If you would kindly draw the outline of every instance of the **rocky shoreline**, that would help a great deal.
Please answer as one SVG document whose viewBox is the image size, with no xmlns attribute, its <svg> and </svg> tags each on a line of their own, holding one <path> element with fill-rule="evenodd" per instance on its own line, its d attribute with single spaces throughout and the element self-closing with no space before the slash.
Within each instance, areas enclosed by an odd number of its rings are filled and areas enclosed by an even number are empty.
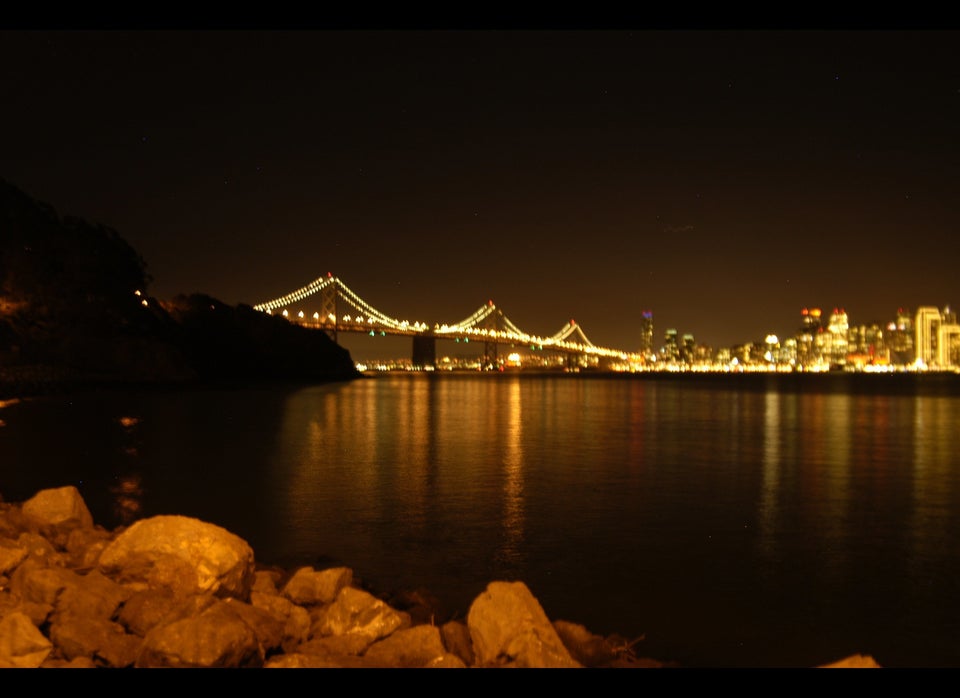
<svg viewBox="0 0 960 698">
<path fill-rule="evenodd" d="M 182 516 L 156 516 L 110 531 L 96 525 L 78 490 L 71 486 L 41 491 L 23 503 L 0 502 L 0 668 L 502 668 L 660 668 L 677 664 L 639 656 L 637 643 L 618 636 L 598 637 L 577 623 L 550 619 L 525 583 L 494 581 L 472 602 L 466 618 L 439 623 L 421 597 L 391 604 L 362 588 L 349 568 L 279 570 L 257 566 L 252 548 L 242 539 L 217 525 Z M 828 666 L 876 667 L 873 658 L 855 655 Z"/>
</svg>

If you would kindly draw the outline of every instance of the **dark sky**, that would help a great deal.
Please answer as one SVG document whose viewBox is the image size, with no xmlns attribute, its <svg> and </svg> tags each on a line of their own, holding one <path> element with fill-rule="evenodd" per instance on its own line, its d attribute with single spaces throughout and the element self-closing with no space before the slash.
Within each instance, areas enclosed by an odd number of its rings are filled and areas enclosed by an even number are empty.
<svg viewBox="0 0 960 698">
<path fill-rule="evenodd" d="M 156 297 L 201 290 L 230 303 L 267 301 L 331 271 L 371 304 L 395 318 L 431 322 L 456 322 L 492 298 L 522 330 L 547 336 L 574 317 L 597 345 L 637 349 L 641 311 L 653 310 L 658 343 L 668 326 L 718 347 L 796 331 L 802 306 L 845 307 L 852 323 L 888 322 L 899 306 L 960 304 L 960 33 L 953 31 L 568 31 L 339 30 L 335 31 L 0 31 L 0 177 L 58 209 L 117 229 L 146 258 Z"/>
</svg>

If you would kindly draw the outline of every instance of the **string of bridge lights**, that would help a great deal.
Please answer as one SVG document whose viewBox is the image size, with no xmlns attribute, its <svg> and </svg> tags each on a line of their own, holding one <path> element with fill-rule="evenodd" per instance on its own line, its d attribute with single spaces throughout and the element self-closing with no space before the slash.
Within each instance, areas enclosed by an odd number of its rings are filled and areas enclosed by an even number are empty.
<svg viewBox="0 0 960 698">
<path fill-rule="evenodd" d="M 524 332 L 500 311 L 505 330 L 487 329 L 476 326 L 498 310 L 493 301 L 489 301 L 468 317 L 454 324 L 435 324 L 432 331 L 437 335 L 468 335 L 481 338 L 514 341 L 518 343 L 534 345 L 540 348 L 551 347 L 622 359 L 630 358 L 634 354 L 619 350 L 600 347 L 592 343 L 580 327 L 572 320 L 553 335 L 545 338 Z M 338 290 L 353 309 L 363 314 L 353 318 L 349 315 L 341 315 L 339 321 L 372 327 L 371 332 L 378 326 L 407 334 L 430 331 L 430 326 L 424 322 L 413 322 L 397 320 L 376 309 L 348 287 L 342 280 L 328 273 L 325 277 L 321 277 L 298 289 L 279 298 L 254 305 L 254 309 L 270 314 L 281 309 L 283 317 L 289 317 L 289 307 L 333 285 L 335 294 Z M 317 324 L 337 323 L 339 319 L 331 312 L 324 319 L 316 311 L 312 317 Z M 577 342 L 567 341 L 573 334 L 582 341 Z M 298 311 L 298 320 L 306 320 L 304 312 Z"/>
</svg>

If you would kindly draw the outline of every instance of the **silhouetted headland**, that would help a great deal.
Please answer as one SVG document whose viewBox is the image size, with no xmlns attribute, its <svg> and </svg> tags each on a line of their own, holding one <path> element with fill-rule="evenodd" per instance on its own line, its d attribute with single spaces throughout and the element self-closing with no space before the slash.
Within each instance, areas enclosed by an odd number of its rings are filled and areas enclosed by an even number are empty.
<svg viewBox="0 0 960 698">
<path fill-rule="evenodd" d="M 349 354 L 324 334 L 288 323 L 282 318 L 259 313 L 246 305 L 231 306 L 200 292 L 161 301 L 148 295 L 149 277 L 144 259 L 113 229 L 69 216 L 60 217 L 50 205 L 35 200 L 0 178 L 0 397 L 65 391 L 91 386 L 241 384 L 261 381 L 307 383 L 348 380 L 359 376 Z"/>
</svg>

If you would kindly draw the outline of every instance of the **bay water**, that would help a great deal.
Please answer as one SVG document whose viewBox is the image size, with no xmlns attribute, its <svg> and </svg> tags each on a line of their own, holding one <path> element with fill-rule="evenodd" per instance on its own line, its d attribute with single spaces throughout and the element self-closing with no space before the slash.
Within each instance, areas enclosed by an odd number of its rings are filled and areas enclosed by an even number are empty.
<svg viewBox="0 0 960 698">
<path fill-rule="evenodd" d="M 471 601 L 493 580 L 522 580 L 552 618 L 581 623 L 594 633 L 623 635 L 640 655 L 697 667 L 806 667 L 864 652 L 889 667 L 960 667 L 960 387 L 958 376 L 672 376 L 392 373 L 345 383 L 300 387 L 93 392 L 10 401 L 0 405 L 0 497 L 21 502 L 42 488 L 77 485 L 98 523 L 109 528 L 157 514 L 186 514 L 223 526 L 251 543 L 258 562 L 282 567 L 347 565 L 367 587 L 383 593 L 422 590 L 436 599 L 446 617 L 465 617 Z"/>
</svg>

